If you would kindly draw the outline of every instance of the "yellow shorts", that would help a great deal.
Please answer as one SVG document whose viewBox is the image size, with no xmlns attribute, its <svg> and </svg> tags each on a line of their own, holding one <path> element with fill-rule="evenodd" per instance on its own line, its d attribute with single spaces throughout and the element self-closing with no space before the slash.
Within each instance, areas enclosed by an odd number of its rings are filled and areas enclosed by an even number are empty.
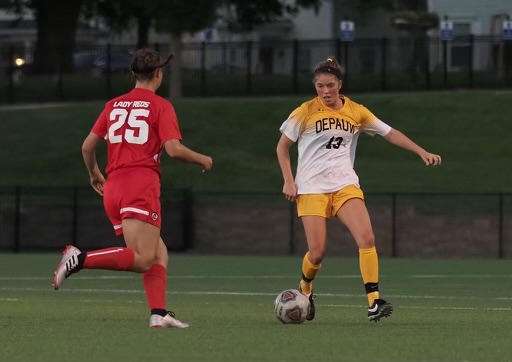
<svg viewBox="0 0 512 362">
<path fill-rule="evenodd" d="M 296 200 L 297 206 L 298 216 L 321 216 L 327 218 L 334 217 L 343 204 L 350 199 L 357 198 L 364 200 L 364 196 L 362 191 L 357 185 L 349 185 L 335 192 L 324 194 L 302 194 L 298 195 Z"/>
</svg>

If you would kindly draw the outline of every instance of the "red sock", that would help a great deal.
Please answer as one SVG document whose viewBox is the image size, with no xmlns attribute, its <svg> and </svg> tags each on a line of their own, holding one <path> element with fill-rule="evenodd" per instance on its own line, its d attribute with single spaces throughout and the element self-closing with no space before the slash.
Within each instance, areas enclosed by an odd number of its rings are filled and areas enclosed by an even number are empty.
<svg viewBox="0 0 512 362">
<path fill-rule="evenodd" d="M 84 264 L 84 269 L 100 269 L 122 271 L 128 271 L 132 270 L 134 261 L 134 253 L 132 249 L 117 247 L 109 248 L 87 252 Z"/>
<path fill-rule="evenodd" d="M 159 264 L 153 264 L 148 271 L 143 274 L 143 282 L 147 300 L 150 310 L 159 309 L 166 310 L 166 295 L 167 273 L 166 268 Z"/>
</svg>

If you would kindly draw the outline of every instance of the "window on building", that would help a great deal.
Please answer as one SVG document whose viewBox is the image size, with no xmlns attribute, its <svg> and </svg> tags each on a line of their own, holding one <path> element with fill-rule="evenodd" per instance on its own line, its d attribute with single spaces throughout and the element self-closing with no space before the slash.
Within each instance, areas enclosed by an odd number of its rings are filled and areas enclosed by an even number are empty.
<svg viewBox="0 0 512 362">
<path fill-rule="evenodd" d="M 454 23 L 453 28 L 454 40 L 452 41 L 450 63 L 451 67 L 458 68 L 462 68 L 470 66 L 470 60 L 472 56 L 471 51 L 470 37 L 471 33 L 471 23 Z"/>
</svg>

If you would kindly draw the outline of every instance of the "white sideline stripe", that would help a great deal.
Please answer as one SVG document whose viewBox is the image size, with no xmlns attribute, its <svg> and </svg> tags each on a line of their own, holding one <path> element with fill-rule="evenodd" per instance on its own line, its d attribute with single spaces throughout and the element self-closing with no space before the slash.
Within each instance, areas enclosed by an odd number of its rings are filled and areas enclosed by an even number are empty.
<svg viewBox="0 0 512 362">
<path fill-rule="evenodd" d="M 167 279 L 296 279 L 298 275 L 167 275 Z M 489 278 L 512 278 L 512 275 L 506 275 L 415 275 L 393 276 L 392 279 L 411 278 Z M 91 277 L 77 276 L 73 276 L 73 279 L 93 280 L 94 279 L 130 279 L 137 278 L 134 276 L 97 276 Z M 321 279 L 360 279 L 361 275 L 322 275 Z M 47 277 L 30 276 L 28 277 L 0 277 L 0 280 L 44 280 L 49 278 Z M 381 275 L 381 279 L 386 277 L 386 275 Z"/>
<path fill-rule="evenodd" d="M 167 291 L 167 294 L 198 295 L 219 295 L 242 296 L 276 296 L 278 292 L 271 293 L 267 292 L 235 292 L 213 291 Z M 58 292 L 61 293 L 66 292 L 81 293 L 103 293 L 126 294 L 141 294 L 145 292 L 140 289 L 90 289 L 81 288 L 79 289 L 65 289 Z M 386 294 L 388 298 L 407 299 L 451 299 L 449 300 L 462 299 L 466 300 L 483 299 L 473 296 L 451 296 L 413 295 L 402 295 Z M 356 294 L 324 293 L 314 293 L 318 296 L 325 297 L 361 298 L 366 296 L 363 294 Z M 0 291 L 32 291 L 55 292 L 50 288 L 0 288 Z M 509 298 L 497 297 L 484 297 L 488 300 L 503 300 Z"/>
<path fill-rule="evenodd" d="M 473 310 L 496 311 L 512 311 L 512 308 L 508 307 L 487 307 L 483 308 L 471 307 L 447 307 L 443 306 L 439 307 L 429 306 L 407 306 L 399 305 L 399 309 L 443 310 Z M 244 295 L 253 296 L 270 295 L 274 297 L 275 293 L 249 293 L 227 292 L 175 292 L 178 294 L 206 294 L 210 295 L 214 294 L 219 295 Z M 366 305 L 331 304 L 318 304 L 316 306 L 336 308 L 367 308 Z M 119 300 L 100 300 L 83 299 L 76 302 L 85 303 L 119 303 Z M 79 290 L 67 290 L 74 292 L 103 292 L 106 290 L 88 289 L 83 289 Z M 133 293 L 138 293 L 142 294 L 142 291 L 138 290 L 108 290 L 112 292 Z M 147 301 L 136 300 L 125 300 L 122 302 L 130 303 L 143 304 Z M 10 298 L 0 298 L 0 301 L 22 301 L 22 299 Z M 44 289 L 30 288 L 26 288 L 23 290 L 31 290 L 40 291 Z M 2 288 L 4 291 L 6 288 Z M 361 297 L 359 294 L 357 297 Z"/>
<path fill-rule="evenodd" d="M 512 308 L 498 308 L 500 307 L 492 308 L 460 307 L 444 307 L 422 306 L 400 306 L 396 308 L 403 309 L 417 309 L 440 310 L 473 310 L 496 311 L 512 311 Z M 328 304 L 324 305 L 319 303 L 317 306 L 325 307 L 344 308 L 364 308 L 368 306 L 362 305 L 347 305 L 343 304 L 339 305 Z"/>
<path fill-rule="evenodd" d="M 120 211 L 121 214 L 129 211 L 145 215 L 149 215 L 149 212 L 145 210 L 140 209 L 132 207 L 124 207 L 126 208 L 121 208 Z"/>
<path fill-rule="evenodd" d="M 108 254 L 115 253 L 122 251 L 123 251 L 123 248 L 119 248 L 117 249 L 108 251 L 100 252 L 90 253 L 92 252 L 87 253 L 87 257 L 102 255 Z"/>
</svg>

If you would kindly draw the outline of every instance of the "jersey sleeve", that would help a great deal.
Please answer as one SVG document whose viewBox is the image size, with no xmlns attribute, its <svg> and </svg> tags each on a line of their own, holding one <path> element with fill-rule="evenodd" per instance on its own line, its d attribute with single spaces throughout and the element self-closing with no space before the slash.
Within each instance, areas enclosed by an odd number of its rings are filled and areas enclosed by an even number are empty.
<svg viewBox="0 0 512 362">
<path fill-rule="evenodd" d="M 302 131 L 305 120 L 307 116 L 307 108 L 305 104 L 304 104 L 297 108 L 289 115 L 288 119 L 284 121 L 279 130 L 283 134 L 287 137 L 294 142 L 298 142 L 297 141 Z"/>
<path fill-rule="evenodd" d="M 165 102 L 161 113 L 158 125 L 158 134 L 160 138 L 162 143 L 172 139 L 176 139 L 181 140 L 182 138 L 181 133 L 179 128 L 177 116 L 173 107 L 169 102 Z"/>
<path fill-rule="evenodd" d="M 102 138 L 105 138 L 107 135 L 107 126 L 108 122 L 106 109 L 104 109 L 101 113 L 93 126 L 92 130 L 91 131 L 97 135 Z"/>
<path fill-rule="evenodd" d="M 378 118 L 369 110 L 365 107 L 361 106 L 360 110 L 361 120 L 361 130 L 366 133 L 372 136 L 376 134 L 381 136 L 385 136 L 393 129 L 389 125 L 382 121 Z"/>
</svg>

